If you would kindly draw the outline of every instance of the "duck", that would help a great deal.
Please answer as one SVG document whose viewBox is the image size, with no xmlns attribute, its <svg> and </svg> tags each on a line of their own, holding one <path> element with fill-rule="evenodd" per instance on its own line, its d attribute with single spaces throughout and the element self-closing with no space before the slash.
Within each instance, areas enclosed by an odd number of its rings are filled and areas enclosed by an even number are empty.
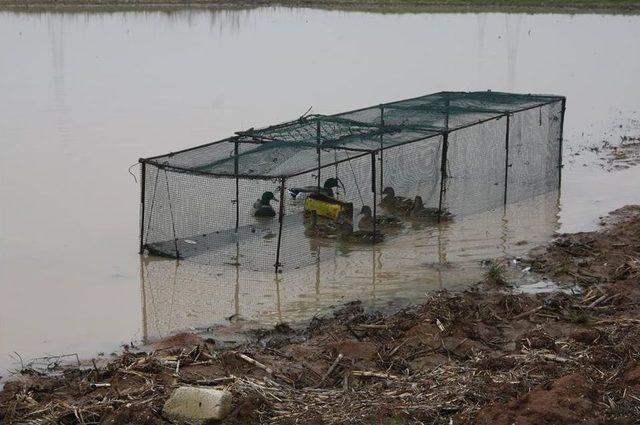
<svg viewBox="0 0 640 425">
<path fill-rule="evenodd" d="M 260 199 L 256 200 L 253 205 L 253 215 L 256 217 L 276 217 L 276 212 L 270 203 L 272 200 L 278 202 L 274 195 L 272 191 L 267 191 L 263 193 Z"/>
<path fill-rule="evenodd" d="M 367 205 L 363 205 L 360 212 L 361 217 L 358 223 L 359 230 L 372 230 L 374 221 L 371 208 Z M 397 217 L 384 215 L 377 215 L 375 219 L 376 225 L 382 227 L 397 227 L 401 225 L 401 221 Z"/>
<path fill-rule="evenodd" d="M 333 238 L 337 237 L 338 232 L 336 228 L 330 224 L 322 224 L 318 223 L 318 215 L 314 210 L 310 215 L 310 220 L 308 221 L 305 220 L 305 228 L 304 233 L 306 237 L 311 238 Z"/>
<path fill-rule="evenodd" d="M 452 219 L 453 215 L 449 212 L 445 210 L 441 211 L 437 208 L 429 207 L 425 207 L 422 199 L 420 196 L 416 196 L 414 199 L 412 208 L 409 215 L 412 219 L 432 221 L 447 221 Z"/>
<path fill-rule="evenodd" d="M 413 201 L 409 199 L 404 197 L 396 196 L 394 189 L 390 187 L 387 187 L 382 191 L 383 197 L 380 204 L 385 209 L 407 215 L 413 207 Z"/>
<path fill-rule="evenodd" d="M 341 232 L 340 236 L 340 240 L 344 242 L 348 242 L 362 244 L 368 244 L 382 242 L 384 238 L 383 234 L 377 231 L 375 232 L 368 230 L 357 230 L 355 231 L 345 231 Z"/>
<path fill-rule="evenodd" d="M 313 186 L 307 186 L 296 188 L 288 188 L 287 190 L 293 199 L 296 199 L 298 195 L 303 194 L 318 193 L 333 198 L 334 196 L 333 188 L 339 187 L 339 179 L 331 177 L 327 179 L 324 183 L 323 187 Z"/>
</svg>

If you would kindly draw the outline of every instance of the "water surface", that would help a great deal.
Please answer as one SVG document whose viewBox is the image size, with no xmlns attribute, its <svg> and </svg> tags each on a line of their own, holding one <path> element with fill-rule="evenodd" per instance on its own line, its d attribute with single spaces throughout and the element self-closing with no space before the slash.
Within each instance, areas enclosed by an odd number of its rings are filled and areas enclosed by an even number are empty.
<svg viewBox="0 0 640 425">
<path fill-rule="evenodd" d="M 486 14 L 385 14 L 281 8 L 261 8 L 246 10 L 176 12 L 70 13 L 0 13 L 0 222 L 0 370 L 15 366 L 9 355 L 16 350 L 24 357 L 75 352 L 88 356 L 115 350 L 122 343 L 240 317 L 242 321 L 266 323 L 307 318 L 329 305 L 357 297 L 374 306 L 400 299 L 418 301 L 426 291 L 438 288 L 456 288 L 477 278 L 480 259 L 501 255 L 520 255 L 555 232 L 593 229 L 600 214 L 640 199 L 638 168 L 609 173 L 590 165 L 589 155 L 570 156 L 585 146 L 608 140 L 618 143 L 620 135 L 639 135 L 640 20 L 639 16 Z M 332 113 L 443 90 L 487 90 L 561 94 L 568 97 L 565 131 L 565 164 L 561 197 L 553 193 L 504 210 L 468 217 L 445 228 L 422 229 L 393 244 L 337 257 L 335 262 L 281 277 L 236 275 L 234 269 L 221 272 L 184 262 L 141 259 L 137 256 L 139 188 L 126 169 L 140 157 L 165 153 L 231 135 L 235 131 L 292 119 L 313 107 L 313 113 Z"/>
</svg>

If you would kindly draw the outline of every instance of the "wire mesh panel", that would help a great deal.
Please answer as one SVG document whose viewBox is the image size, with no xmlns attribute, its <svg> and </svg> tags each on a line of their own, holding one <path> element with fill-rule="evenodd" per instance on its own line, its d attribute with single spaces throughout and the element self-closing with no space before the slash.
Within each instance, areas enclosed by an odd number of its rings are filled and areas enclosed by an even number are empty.
<svg viewBox="0 0 640 425">
<path fill-rule="evenodd" d="M 440 175 L 442 136 L 438 136 L 412 143 L 405 144 L 387 149 L 382 152 L 382 166 L 379 173 L 382 177 L 381 191 L 388 187 L 392 188 L 397 196 L 413 200 L 417 196 L 421 197 L 425 207 L 438 207 L 440 188 Z"/>
<path fill-rule="evenodd" d="M 251 269 L 272 268 L 275 262 L 275 250 L 273 246 L 277 240 L 278 230 L 277 217 L 253 217 L 254 204 L 267 192 L 278 193 L 278 183 L 268 180 L 238 180 L 239 201 L 236 208 L 236 178 L 196 175 L 162 169 L 146 164 L 145 223 L 143 242 L 150 253 L 191 260 L 198 263 L 235 265 L 239 263 Z"/>
<path fill-rule="evenodd" d="M 446 163 L 447 177 L 444 185 L 443 202 L 443 208 L 456 215 L 464 215 L 492 209 L 503 204 L 504 198 L 505 168 L 506 160 L 506 117 L 478 124 L 450 133 L 448 137 L 448 147 Z"/>
<path fill-rule="evenodd" d="M 510 117 L 509 154 L 509 164 L 507 184 L 507 202 L 517 202 L 555 189 L 559 186 L 560 172 L 560 150 L 559 146 L 561 134 L 561 114 L 562 102 L 558 102 L 517 113 Z"/>
</svg>

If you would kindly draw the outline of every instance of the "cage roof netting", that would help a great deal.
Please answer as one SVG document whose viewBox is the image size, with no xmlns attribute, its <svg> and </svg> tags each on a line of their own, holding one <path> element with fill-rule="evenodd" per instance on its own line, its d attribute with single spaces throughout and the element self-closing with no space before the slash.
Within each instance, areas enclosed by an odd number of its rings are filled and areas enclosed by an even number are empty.
<svg viewBox="0 0 640 425">
<path fill-rule="evenodd" d="M 259 178 L 263 179 L 284 178 L 302 174 L 376 151 L 437 136 L 509 114 L 542 106 L 559 101 L 563 97 L 547 95 L 515 94 L 486 91 L 482 92 L 442 92 L 332 115 L 311 115 L 292 121 L 263 128 L 238 132 L 236 136 L 174 153 L 144 159 L 140 161 L 177 171 L 228 177 Z"/>
</svg>

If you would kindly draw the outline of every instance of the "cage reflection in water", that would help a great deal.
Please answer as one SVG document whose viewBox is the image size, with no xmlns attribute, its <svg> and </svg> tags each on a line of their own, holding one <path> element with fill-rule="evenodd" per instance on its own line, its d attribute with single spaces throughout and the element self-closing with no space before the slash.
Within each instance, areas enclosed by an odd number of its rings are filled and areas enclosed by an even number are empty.
<svg viewBox="0 0 640 425">
<path fill-rule="evenodd" d="M 291 122 L 240 132 L 236 136 L 190 149 L 140 160 L 142 168 L 140 251 L 212 265 L 236 266 L 255 271 L 285 268 L 291 271 L 319 260 L 308 238 L 322 239 L 321 244 L 375 243 L 383 238 L 378 207 L 382 194 L 406 201 L 394 209 L 407 217 L 418 206 L 438 219 L 485 211 L 557 189 L 560 183 L 562 132 L 565 98 L 556 96 L 528 95 L 488 92 L 442 92 L 334 115 L 310 115 Z M 309 192 L 327 205 L 331 198 L 339 210 L 314 206 L 309 225 L 310 206 L 297 194 Z M 357 230 L 355 214 L 371 210 L 371 228 Z M 332 222 L 324 228 L 315 221 L 318 215 L 331 218 Z"/>
<path fill-rule="evenodd" d="M 549 239 L 558 228 L 558 192 L 551 192 L 495 210 L 467 216 L 455 221 L 433 226 L 417 225 L 383 244 L 361 246 L 337 247 L 330 244 L 314 246 L 315 256 L 331 259 L 275 276 L 271 273 L 257 272 L 238 266 L 213 266 L 149 256 L 141 256 L 141 287 L 144 336 L 149 339 L 161 338 L 177 331 L 231 323 L 240 328 L 271 325 L 281 322 L 294 323 L 304 321 L 344 302 L 359 299 L 365 307 L 380 308 L 392 303 L 399 305 L 421 299 L 427 292 L 440 289 L 456 289 L 478 281 L 486 270 L 481 267 L 481 260 L 506 256 L 520 256 Z"/>
</svg>

